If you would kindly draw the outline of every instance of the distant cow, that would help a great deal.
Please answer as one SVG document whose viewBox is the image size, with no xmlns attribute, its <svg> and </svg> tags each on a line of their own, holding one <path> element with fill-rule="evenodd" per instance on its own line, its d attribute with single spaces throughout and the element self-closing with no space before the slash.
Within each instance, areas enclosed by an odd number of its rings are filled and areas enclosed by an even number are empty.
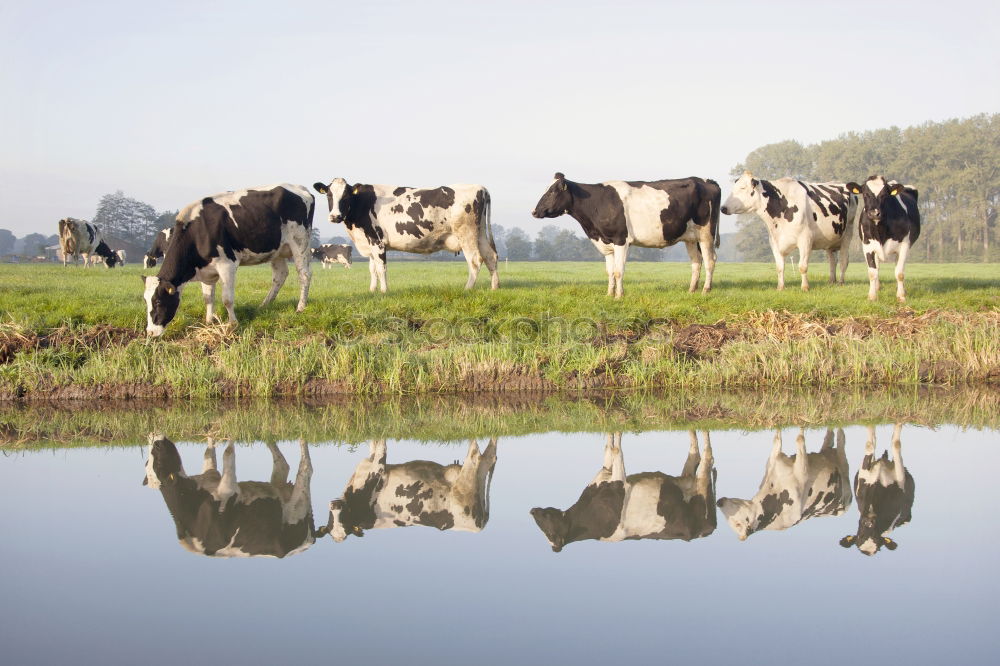
<svg viewBox="0 0 1000 666">
<path fill-rule="evenodd" d="M 218 473 L 214 441 L 205 450 L 202 474 L 186 475 L 177 447 L 163 436 L 151 434 L 144 484 L 160 491 L 175 523 L 178 541 L 188 552 L 215 557 L 236 557 L 263 556 L 280 558 L 304 551 L 316 541 L 310 494 L 312 467 L 307 444 L 300 440 L 300 463 L 294 484 L 288 482 L 289 465 L 274 443 L 267 443 L 273 462 L 270 482 L 236 481 L 234 445 L 230 443 L 223 454 L 223 473 Z"/>
<path fill-rule="evenodd" d="M 164 256 L 167 248 L 169 239 L 172 232 L 172 228 L 166 228 L 158 232 L 154 238 L 153 243 L 150 249 L 144 256 L 143 264 L 144 268 L 151 268 L 156 266 L 158 259 Z"/>
<path fill-rule="evenodd" d="M 621 433 L 608 434 L 603 466 L 572 507 L 564 511 L 556 508 L 534 508 L 530 512 L 556 553 L 567 544 L 583 540 L 616 541 L 646 539 L 679 539 L 687 541 L 710 535 L 716 528 L 714 460 L 708 431 L 703 433 L 704 457 L 699 453 L 696 433 L 689 431 L 690 444 L 688 456 L 680 476 L 670 476 L 657 471 L 626 475 L 621 447 Z"/>
<path fill-rule="evenodd" d="M 322 263 L 323 268 L 328 268 L 335 263 L 340 263 L 350 270 L 352 263 L 352 248 L 350 245 L 334 244 L 324 244 L 312 250 L 314 259 L 319 259 Z"/>
<path fill-rule="evenodd" d="M 343 222 L 354 245 L 362 256 L 369 258 L 370 292 L 378 286 L 382 292 L 386 292 L 386 251 L 391 250 L 427 254 L 442 250 L 465 253 L 469 274 L 465 289 L 474 287 L 481 266 L 484 261 L 491 276 L 491 289 L 498 288 L 497 255 L 490 222 L 490 195 L 484 186 L 463 184 L 424 189 L 386 185 L 357 184 L 350 187 L 343 178 L 335 178 L 328 185 L 318 182 L 313 187 L 326 196 L 330 210 L 329 219 L 333 224 Z"/>
<path fill-rule="evenodd" d="M 100 257 L 94 262 L 103 260 L 109 269 L 122 262 L 104 241 L 100 231 L 97 226 L 85 221 L 72 218 L 64 218 L 58 222 L 60 248 L 63 256 L 63 263 L 65 267 L 70 257 L 83 257 L 84 268 L 88 266 L 92 257 Z"/>
<path fill-rule="evenodd" d="M 330 502 L 328 525 L 320 529 L 320 534 L 329 533 L 335 542 L 342 542 L 349 536 L 364 536 L 364 530 L 422 525 L 440 529 L 479 532 L 489 519 L 489 489 L 496 461 L 496 440 L 492 438 L 481 453 L 477 443 L 471 440 L 464 463 L 444 466 L 433 462 L 417 460 L 401 464 L 386 464 L 386 440 L 371 440 L 370 455 L 358 465 L 346 488 L 342 498 Z"/>
<path fill-rule="evenodd" d="M 835 447 L 833 430 L 828 429 L 820 453 L 806 453 L 804 435 L 801 430 L 796 439 L 797 454 L 788 456 L 782 452 L 782 441 L 780 429 L 775 435 L 774 444 L 760 489 L 751 500 L 723 498 L 717 502 L 730 526 L 741 540 L 760 530 L 784 530 L 812 517 L 842 515 L 851 504 L 851 492 L 843 429 L 837 429 Z"/>
<path fill-rule="evenodd" d="M 692 274 L 689 291 L 697 290 L 703 259 L 706 266 L 705 293 L 711 289 L 720 237 L 718 228 L 721 190 L 715 181 L 693 177 L 673 180 L 643 181 L 611 181 L 595 184 L 576 183 L 565 179 L 563 173 L 556 173 L 553 182 L 537 204 L 532 214 L 535 218 L 555 218 L 566 213 L 578 221 L 586 235 L 605 258 L 608 281 L 608 294 L 621 299 L 623 292 L 622 282 L 629 246 L 663 248 L 684 241 L 691 262 Z"/>
<path fill-rule="evenodd" d="M 900 438 L 901 424 L 896 424 L 892 436 L 892 461 L 889 460 L 889 452 L 885 451 L 879 459 L 875 457 L 876 438 L 874 428 L 869 425 L 864 458 L 861 466 L 855 476 L 855 492 L 859 514 L 858 533 L 841 538 L 840 545 L 847 548 L 853 545 L 866 555 L 874 555 L 884 546 L 890 550 L 898 548 L 896 542 L 886 536 L 896 528 L 911 521 L 915 490 L 914 480 L 903 464 Z"/>
<path fill-rule="evenodd" d="M 875 175 L 868 178 L 864 185 L 849 182 L 847 186 L 854 193 L 863 196 L 863 214 L 858 228 L 867 265 L 870 285 L 868 300 L 876 300 L 880 288 L 878 270 L 881 263 L 896 260 L 897 301 L 905 302 L 904 269 L 909 250 L 920 234 L 920 216 L 917 205 L 918 191 L 894 181 L 887 182 L 882 176 Z"/>
<path fill-rule="evenodd" d="M 836 283 L 838 256 L 840 272 L 839 283 L 843 285 L 849 260 L 849 248 L 855 223 L 860 214 L 860 205 L 845 183 L 809 183 L 790 178 L 782 178 L 772 181 L 755 179 L 747 170 L 735 183 L 732 193 L 722 207 L 722 213 L 729 215 L 754 213 L 764 222 L 778 275 L 778 290 L 784 290 L 785 257 L 798 248 L 802 290 L 809 290 L 807 274 L 809 255 L 812 250 L 826 250 L 829 263 L 830 283 Z"/>
<path fill-rule="evenodd" d="M 119 263 L 123 265 L 126 263 L 126 253 L 124 249 L 119 249 L 114 251 L 116 255 L 117 255 L 119 259 Z"/>
<path fill-rule="evenodd" d="M 205 321 L 210 324 L 214 318 L 214 292 L 216 282 L 222 282 L 222 301 L 231 323 L 237 323 L 234 307 L 236 269 L 240 266 L 270 263 L 272 268 L 272 286 L 261 306 L 266 306 L 273 300 L 287 277 L 287 260 L 292 258 L 298 271 L 300 290 L 297 312 L 305 309 L 311 279 L 309 243 L 315 199 L 304 186 L 281 184 L 218 194 L 193 203 L 181 210 L 171 234 L 161 269 L 156 277 L 143 277 L 147 310 L 147 335 L 159 336 L 175 315 L 179 305 L 181 287 L 192 279 L 201 282 L 206 311 Z"/>
</svg>

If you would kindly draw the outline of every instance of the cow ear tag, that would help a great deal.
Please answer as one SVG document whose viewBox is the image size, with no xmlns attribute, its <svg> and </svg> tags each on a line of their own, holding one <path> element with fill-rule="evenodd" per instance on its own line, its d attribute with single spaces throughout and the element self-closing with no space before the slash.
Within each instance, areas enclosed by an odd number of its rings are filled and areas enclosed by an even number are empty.
<svg viewBox="0 0 1000 666">
<path fill-rule="evenodd" d="M 173 295 L 175 292 L 175 288 L 171 286 L 166 289 L 168 295 Z"/>
<path fill-rule="evenodd" d="M 854 188 L 851 188 L 852 193 L 856 194 L 860 194 L 860 189 L 856 187 L 852 187 Z"/>
<path fill-rule="evenodd" d="M 360 187 L 359 186 L 355 186 L 352 192 L 353 195 L 358 195 Z"/>
<path fill-rule="evenodd" d="M 902 191 L 903 187 L 898 185 L 893 187 L 890 191 L 890 195 L 892 196 L 896 196 Z"/>
</svg>

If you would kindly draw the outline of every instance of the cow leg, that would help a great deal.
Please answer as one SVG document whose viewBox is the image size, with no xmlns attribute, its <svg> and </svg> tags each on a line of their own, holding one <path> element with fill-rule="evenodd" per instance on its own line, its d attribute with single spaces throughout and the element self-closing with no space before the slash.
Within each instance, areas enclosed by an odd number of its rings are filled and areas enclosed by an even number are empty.
<svg viewBox="0 0 1000 666">
<path fill-rule="evenodd" d="M 701 458 L 698 447 L 696 432 L 693 429 L 688 431 L 689 437 L 689 445 L 688 456 L 682 469 L 681 476 L 687 477 L 693 476 L 700 462 Z"/>
<path fill-rule="evenodd" d="M 800 431 L 796 438 L 796 456 L 793 465 L 793 473 L 797 481 L 797 487 L 801 493 L 805 489 L 808 475 L 808 460 L 805 445 L 804 431 L 800 427 Z"/>
<path fill-rule="evenodd" d="M 463 249 L 467 263 L 469 276 L 464 289 L 468 290 L 472 289 L 475 285 L 480 267 L 482 262 L 482 258 L 479 254 L 478 249 Z"/>
<path fill-rule="evenodd" d="M 300 287 L 300 295 L 298 303 L 296 307 L 296 312 L 303 312 L 306 306 L 312 277 L 310 261 L 311 251 L 307 241 L 300 247 L 292 246 L 292 258 L 297 271 Z"/>
<path fill-rule="evenodd" d="M 706 509 L 710 514 L 714 514 L 715 508 L 714 495 L 711 491 L 712 477 L 712 470 L 714 466 L 714 455 L 711 447 L 710 434 L 707 430 L 702 432 L 703 442 L 703 454 L 695 472 L 696 486 L 700 495 L 706 498 Z"/>
<path fill-rule="evenodd" d="M 846 271 L 849 264 L 850 244 L 849 239 L 846 239 L 839 250 L 839 284 L 844 285 L 845 283 Z"/>
<path fill-rule="evenodd" d="M 895 276 L 897 283 L 897 293 L 896 291 L 897 300 L 901 303 L 906 301 L 904 282 L 904 272 L 906 260 L 908 252 L 908 242 L 904 242 L 899 246 L 898 255 L 895 267 Z"/>
<path fill-rule="evenodd" d="M 827 254 L 829 266 L 829 284 L 836 284 L 836 274 L 837 256 L 839 252 L 835 250 L 827 250 Z"/>
<path fill-rule="evenodd" d="M 768 461 L 768 469 L 772 469 L 780 454 L 781 456 L 783 445 L 782 434 L 780 429 L 776 430 L 772 448 Z"/>
<path fill-rule="evenodd" d="M 369 292 L 375 292 L 377 285 L 377 278 L 375 266 L 374 252 L 373 255 L 369 257 L 368 265 L 370 274 L 370 281 Z"/>
<path fill-rule="evenodd" d="M 227 447 L 223 455 L 223 473 L 221 479 L 214 495 L 215 499 L 221 503 L 220 510 L 224 507 L 230 497 L 238 494 L 238 484 L 236 479 L 235 452 L 234 444 L 230 443 Z"/>
<path fill-rule="evenodd" d="M 628 244 L 621 246 L 614 245 L 614 270 L 613 274 L 615 279 L 615 298 L 620 299 L 623 295 L 623 279 L 628 249 Z"/>
<path fill-rule="evenodd" d="M 380 291 L 385 294 L 387 290 L 386 273 L 386 258 L 387 260 L 386 250 L 381 248 L 376 252 L 374 248 L 369 262 L 374 263 L 374 275 L 378 280 Z M 370 289 L 374 292 L 374 286 Z"/>
<path fill-rule="evenodd" d="M 288 272 L 287 261 L 282 258 L 278 258 L 271 261 L 272 273 L 272 285 L 270 290 L 261 304 L 261 308 L 269 305 L 274 299 L 287 278 Z"/>
<path fill-rule="evenodd" d="M 894 477 L 896 482 L 901 488 L 905 488 L 905 473 L 906 473 L 901 454 L 901 439 L 900 439 L 902 424 L 897 422 L 894 427 L 891 444 L 892 449 Z"/>
<path fill-rule="evenodd" d="M 798 267 L 801 277 L 801 287 L 802 291 L 809 291 L 808 276 L 807 278 L 809 257 L 811 250 L 812 242 L 808 235 L 803 233 L 800 237 L 798 242 L 799 258 Z"/>
<path fill-rule="evenodd" d="M 304 439 L 299 439 L 300 462 L 291 494 L 287 502 L 283 507 L 283 518 L 286 524 L 298 523 L 306 518 L 311 508 L 311 501 L 310 488 L 313 469 L 308 447 Z"/>
<path fill-rule="evenodd" d="M 209 283 L 201 282 L 201 288 L 202 294 L 206 309 L 205 316 L 205 324 L 212 324 L 216 317 L 214 310 L 215 286 L 215 282 Z"/>
<path fill-rule="evenodd" d="M 614 256 L 612 252 L 605 255 L 606 269 L 608 280 L 607 296 L 613 296 L 615 289 L 614 264 Z"/>
<path fill-rule="evenodd" d="M 703 289 L 703 293 L 708 293 L 712 287 L 712 283 L 716 261 L 716 253 L 714 245 L 714 239 L 710 237 L 706 240 L 700 240 L 699 245 L 705 266 L 705 281 Z M 695 288 L 698 286 L 695 283 Z"/>
<path fill-rule="evenodd" d="M 234 305 L 235 299 L 235 281 L 238 264 L 226 261 L 228 262 L 217 262 L 216 268 L 222 287 L 222 302 L 227 312 L 229 322 L 233 324 L 238 323 L 235 313 Z"/>
<path fill-rule="evenodd" d="M 821 451 L 823 451 L 832 448 L 834 445 L 834 434 L 832 428 L 828 427 L 824 437 L 823 446 L 822 444 Z"/>
<path fill-rule="evenodd" d="M 479 246 L 479 251 L 486 265 L 491 277 L 491 290 L 497 289 L 499 285 L 499 278 L 497 270 L 498 258 L 496 250 L 484 239 L 480 239 Z"/>
<path fill-rule="evenodd" d="M 878 267 L 878 260 L 874 251 L 865 253 L 866 262 L 868 266 L 868 275 L 870 284 L 868 298 L 871 302 L 877 300 L 878 292 L 880 289 Z"/>
<path fill-rule="evenodd" d="M 604 454 L 604 459 L 602 467 L 590 484 L 594 485 L 611 481 L 624 481 L 624 466 L 621 448 L 621 433 L 608 433 Z"/>
<path fill-rule="evenodd" d="M 203 458 L 202 474 L 212 471 L 217 471 L 217 461 L 215 443 L 214 439 L 209 438 Z"/>
<path fill-rule="evenodd" d="M 783 291 L 785 287 L 784 275 L 785 261 L 784 256 L 778 248 L 776 244 L 772 240 L 771 248 L 776 268 L 777 276 L 777 291 Z"/>
<path fill-rule="evenodd" d="M 284 456 L 277 447 L 274 442 L 265 442 L 266 445 L 272 456 L 272 470 L 270 479 L 270 483 L 276 487 L 279 487 L 287 481 L 290 468 Z"/>
<path fill-rule="evenodd" d="M 689 293 L 693 293 L 697 290 L 700 277 L 702 262 L 702 254 L 698 244 L 693 242 L 685 242 L 686 249 L 691 263 L 691 277 L 689 287 Z"/>
</svg>

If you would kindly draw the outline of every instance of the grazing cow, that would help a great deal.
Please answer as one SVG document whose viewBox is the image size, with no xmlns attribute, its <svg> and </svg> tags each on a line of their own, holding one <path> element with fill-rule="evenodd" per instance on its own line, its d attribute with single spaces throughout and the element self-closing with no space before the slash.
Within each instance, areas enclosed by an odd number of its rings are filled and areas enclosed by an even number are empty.
<svg viewBox="0 0 1000 666">
<path fill-rule="evenodd" d="M 345 490 L 343 498 L 331 501 L 329 505 L 329 520 L 327 526 L 320 528 L 320 534 L 329 533 L 335 542 L 343 542 L 349 535 L 364 536 L 364 530 L 422 525 L 444 530 L 450 529 L 475 532 L 481 531 L 489 519 L 489 489 L 496 461 L 496 438 L 491 438 L 487 447 L 481 453 L 476 441 L 471 440 L 464 463 L 444 466 L 433 462 L 417 460 L 401 464 L 386 464 L 386 440 L 371 440 L 369 457 L 359 463 Z"/>
<path fill-rule="evenodd" d="M 765 224 L 778 275 L 778 290 L 784 290 L 785 257 L 795 249 L 799 249 L 799 266 L 802 290 L 807 291 L 809 287 L 807 275 L 809 255 L 812 250 L 826 250 L 829 263 L 829 280 L 832 285 L 836 282 L 838 255 L 840 272 L 839 284 L 843 284 L 848 263 L 852 229 L 861 212 L 857 199 L 844 183 L 809 183 L 790 178 L 782 178 L 772 181 L 755 179 L 748 170 L 735 183 L 732 193 L 722 207 L 722 213 L 729 215 L 752 213 L 758 215 Z"/>
<path fill-rule="evenodd" d="M 293 259 L 300 281 L 299 313 L 305 308 L 311 279 L 309 243 L 315 199 L 304 186 L 281 184 L 218 194 L 190 204 L 178 214 L 160 271 L 156 277 L 142 277 L 147 311 L 147 335 L 159 336 L 175 315 L 179 305 L 181 287 L 192 279 L 201 282 L 206 311 L 205 321 L 210 324 L 214 318 L 214 294 L 216 281 L 222 282 L 222 300 L 230 322 L 237 323 L 234 307 L 236 269 L 242 265 L 254 265 L 270 262 L 272 269 L 272 286 L 261 306 L 266 306 L 273 300 L 287 277 L 287 259 Z"/>
<path fill-rule="evenodd" d="M 890 550 L 897 549 L 897 543 L 886 536 L 895 529 L 911 521 L 915 490 L 914 480 L 903 464 L 900 438 L 901 424 L 895 424 L 892 440 L 892 461 L 889 460 L 889 451 L 884 451 L 880 459 L 875 457 L 876 438 L 874 428 L 869 426 L 863 462 L 855 477 L 855 493 L 860 516 L 856 534 L 847 536 L 840 540 L 840 545 L 847 548 L 853 545 L 866 555 L 874 555 L 884 546 Z"/>
<path fill-rule="evenodd" d="M 154 238 L 153 243 L 150 249 L 144 256 L 143 264 L 144 268 L 150 268 L 155 267 L 159 258 L 163 257 L 166 251 L 171 233 L 173 228 L 166 228 L 158 232 Z"/>
<path fill-rule="evenodd" d="M 806 453 L 804 436 L 801 430 L 796 439 L 797 453 L 791 457 L 782 453 L 782 441 L 780 429 L 775 435 L 774 444 L 760 489 L 751 500 L 725 498 L 719 499 L 718 504 L 733 530 L 741 541 L 759 530 L 784 530 L 812 517 L 842 515 L 850 505 L 852 497 L 842 429 L 837 429 L 835 447 L 833 430 L 828 429 L 820 453 Z"/>
<path fill-rule="evenodd" d="M 215 557 L 238 557 L 261 556 L 281 558 L 304 551 L 316 541 L 310 494 L 312 467 L 307 444 L 300 440 L 300 462 L 294 484 L 288 482 L 289 465 L 274 443 L 267 444 L 273 460 L 270 482 L 236 481 L 235 448 L 230 442 L 223 455 L 223 473 L 218 473 L 214 441 L 210 441 L 205 453 L 202 474 L 186 475 L 176 445 L 161 435 L 151 434 L 144 484 L 159 490 L 175 523 L 178 541 L 188 552 Z"/>
<path fill-rule="evenodd" d="M 646 472 L 626 476 L 621 448 L 621 433 L 608 434 L 603 466 L 572 507 L 564 511 L 554 508 L 533 508 L 531 514 L 549 542 L 554 552 L 559 552 L 566 544 L 584 540 L 615 542 L 624 540 L 657 539 L 665 540 L 680 539 L 687 541 L 710 535 L 716 528 L 714 460 L 708 431 L 703 433 L 704 457 L 699 453 L 697 437 L 694 431 L 689 431 L 690 444 L 688 456 L 680 476 L 670 476 L 660 472 Z"/>
<path fill-rule="evenodd" d="M 317 191 L 327 196 L 330 222 L 345 224 L 348 234 L 361 255 L 369 259 L 370 291 L 374 292 L 377 284 L 383 294 L 386 290 L 386 251 L 391 250 L 427 254 L 442 250 L 465 253 L 469 274 L 465 289 L 471 289 L 475 284 L 481 264 L 485 262 L 491 276 L 491 289 L 498 288 L 497 255 L 490 222 L 490 195 L 484 186 L 463 184 L 424 189 L 386 185 L 357 184 L 350 187 L 343 178 L 335 178 L 328 185 L 318 182 L 313 185 Z"/>
<path fill-rule="evenodd" d="M 651 181 L 611 181 L 595 184 L 583 184 L 566 180 L 562 173 L 556 173 L 554 181 L 539 201 L 532 213 L 535 218 L 554 218 L 566 213 L 578 221 L 586 235 L 605 258 L 608 281 L 608 294 L 621 299 L 623 292 L 622 282 L 629 246 L 663 248 L 684 241 L 691 261 L 692 273 L 689 291 L 696 292 L 703 259 L 706 265 L 704 292 L 710 292 L 720 238 L 718 226 L 721 190 L 715 181 L 693 177 L 683 179 Z"/>
<path fill-rule="evenodd" d="M 904 270 L 909 250 L 920 234 L 920 216 L 917 205 L 918 191 L 894 181 L 886 182 L 882 176 L 870 176 L 862 186 L 852 182 L 847 184 L 850 191 L 863 197 L 863 214 L 859 226 L 859 234 L 868 268 L 870 286 L 868 300 L 876 300 L 880 288 L 878 270 L 881 263 L 895 259 L 895 276 L 897 283 L 897 300 L 905 303 Z"/>
<path fill-rule="evenodd" d="M 84 267 L 103 260 L 109 269 L 122 262 L 104 241 L 100 231 L 97 226 L 85 221 L 72 218 L 64 218 L 58 222 L 60 248 L 63 256 L 63 265 L 66 266 L 69 258 L 83 257 Z"/>
<path fill-rule="evenodd" d="M 350 245 L 330 244 L 324 244 L 316 248 L 312 249 L 313 257 L 320 260 L 324 269 L 329 267 L 336 263 L 340 263 L 350 270 L 352 263 L 352 248 Z"/>
</svg>

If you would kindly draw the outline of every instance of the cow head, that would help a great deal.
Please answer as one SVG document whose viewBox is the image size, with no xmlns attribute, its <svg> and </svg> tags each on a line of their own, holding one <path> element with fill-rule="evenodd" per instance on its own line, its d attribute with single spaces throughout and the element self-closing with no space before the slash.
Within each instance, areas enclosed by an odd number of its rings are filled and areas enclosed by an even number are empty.
<svg viewBox="0 0 1000 666">
<path fill-rule="evenodd" d="M 757 529 L 757 513 L 751 501 L 742 499 L 723 498 L 718 500 L 717 505 L 721 510 L 730 526 L 742 542 Z"/>
<path fill-rule="evenodd" d="M 563 174 L 557 172 L 554 176 L 554 181 L 538 202 L 532 213 L 534 218 L 552 218 L 560 216 L 567 212 L 572 204 L 572 196 L 569 190 L 569 186 Z"/>
<path fill-rule="evenodd" d="M 888 183 L 881 175 L 869 176 L 863 186 L 853 182 L 845 184 L 847 188 L 854 194 L 862 196 L 864 214 L 875 224 L 880 223 L 883 217 L 883 208 L 888 198 L 898 196 L 904 189 L 904 185 L 897 183 Z"/>
<path fill-rule="evenodd" d="M 350 510 L 344 500 L 334 500 L 329 503 L 329 517 L 328 524 L 318 530 L 318 535 L 322 536 L 328 533 L 336 543 L 343 542 L 350 534 L 359 537 L 364 537 L 364 530 L 354 519 Z"/>
<path fill-rule="evenodd" d="M 153 489 L 160 489 L 163 483 L 173 483 L 177 478 L 186 476 L 179 453 L 174 443 L 160 434 L 150 433 L 148 437 L 149 447 L 147 460 L 145 466 L 145 477 L 142 483 Z"/>
<path fill-rule="evenodd" d="M 757 207 L 760 201 L 761 195 L 760 181 L 753 178 L 751 171 L 746 171 L 735 181 L 733 189 L 730 195 L 721 207 L 721 213 L 728 215 L 735 215 L 749 212 Z"/>
<path fill-rule="evenodd" d="M 568 523 L 564 512 L 555 508 L 539 508 L 535 507 L 530 512 L 536 523 L 548 540 L 553 552 L 560 552 L 566 543 L 568 530 Z"/>
<path fill-rule="evenodd" d="M 117 265 L 121 265 L 124 263 L 119 255 L 113 252 L 108 255 L 103 257 L 105 263 L 108 268 L 112 268 Z"/>
<path fill-rule="evenodd" d="M 846 536 L 839 541 L 840 545 L 845 548 L 850 548 L 852 545 L 857 547 L 859 551 L 868 556 L 872 556 L 884 547 L 891 551 L 895 550 L 899 546 L 896 542 L 889 538 L 881 535 L 873 534 L 863 534 L 863 528 L 858 535 L 850 535 Z"/>
<path fill-rule="evenodd" d="M 349 215 L 354 199 L 358 194 L 358 185 L 352 187 L 342 178 L 335 178 L 328 185 L 318 182 L 312 185 L 319 193 L 326 195 L 329 209 L 329 221 L 334 224 L 343 222 Z"/>
<path fill-rule="evenodd" d="M 157 262 L 157 258 L 150 254 L 145 254 L 143 262 L 143 268 L 152 268 L 156 266 Z"/>
<path fill-rule="evenodd" d="M 144 286 L 144 295 L 147 311 L 147 335 L 155 337 L 162 335 L 166 325 L 175 317 L 180 301 L 180 289 L 166 280 L 151 276 L 141 276 Z"/>
</svg>

